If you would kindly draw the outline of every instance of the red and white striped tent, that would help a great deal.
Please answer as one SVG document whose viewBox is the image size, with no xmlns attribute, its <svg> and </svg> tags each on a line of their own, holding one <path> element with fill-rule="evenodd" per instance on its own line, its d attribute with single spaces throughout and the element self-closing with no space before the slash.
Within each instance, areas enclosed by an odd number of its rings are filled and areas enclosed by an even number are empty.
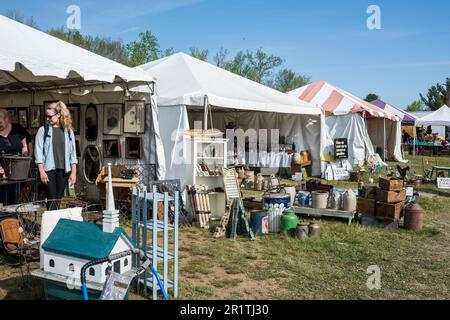
<svg viewBox="0 0 450 320">
<path fill-rule="evenodd" d="M 400 117 L 387 112 L 382 109 L 359 98 L 346 91 L 335 86 L 323 80 L 321 80 L 289 92 L 289 95 L 295 96 L 301 100 L 308 102 L 314 105 L 322 107 L 326 116 L 335 115 L 342 115 L 350 113 L 365 113 L 365 117 L 382 117 L 394 121 L 399 121 Z"/>
<path fill-rule="evenodd" d="M 367 160 L 370 156 L 374 155 L 376 150 L 383 153 L 385 159 L 391 159 L 397 161 L 402 161 L 401 144 L 401 129 L 400 118 L 374 105 L 363 100 L 348 92 L 325 81 L 321 80 L 289 92 L 288 94 L 322 109 L 326 117 L 326 123 L 331 138 L 347 138 L 349 145 L 349 161 L 353 164 Z"/>
</svg>

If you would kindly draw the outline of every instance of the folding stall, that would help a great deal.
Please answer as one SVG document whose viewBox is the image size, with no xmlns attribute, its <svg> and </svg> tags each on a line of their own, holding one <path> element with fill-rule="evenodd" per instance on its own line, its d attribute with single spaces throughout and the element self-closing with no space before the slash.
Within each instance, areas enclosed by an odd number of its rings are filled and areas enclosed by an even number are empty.
<svg viewBox="0 0 450 320">
<path fill-rule="evenodd" d="M 398 117 L 375 106 L 333 85 L 321 80 L 294 90 L 287 94 L 291 96 L 312 104 L 325 112 L 327 129 L 330 135 L 331 139 L 340 138 L 347 138 L 349 147 L 348 154 L 350 164 L 355 164 L 363 162 L 376 153 L 376 149 L 374 145 L 379 147 L 383 151 L 384 158 L 399 161 L 403 160 L 401 152 L 401 129 Z"/>
<path fill-rule="evenodd" d="M 422 117 L 417 119 L 415 122 L 415 126 L 420 125 L 438 127 L 445 127 L 443 128 L 450 126 L 450 108 L 445 105 L 441 107 L 441 108 Z M 416 139 L 414 139 L 414 151 L 415 149 Z M 445 132 L 444 135 L 445 137 Z"/>
<path fill-rule="evenodd" d="M 158 177 L 164 176 L 164 154 L 160 140 L 157 118 L 157 106 L 153 95 L 155 78 L 139 68 L 133 69 L 56 38 L 45 33 L 0 15 L 0 107 L 12 110 L 25 109 L 19 121 L 26 121 L 30 134 L 35 135 L 39 127 L 44 125 L 44 105 L 51 101 L 60 100 L 70 105 L 76 133 L 75 137 L 81 152 L 89 145 L 96 146 L 108 162 L 136 165 L 156 164 Z M 140 139 L 142 153 L 131 160 L 122 150 L 122 155 L 107 159 L 109 155 L 103 154 L 103 143 L 108 139 L 118 139 L 118 148 L 125 151 L 127 137 Z M 145 115 L 145 123 L 141 123 L 138 131 L 130 130 L 128 134 L 124 129 L 128 124 L 122 119 L 123 105 L 136 100 L 144 106 L 141 110 Z M 87 139 L 86 134 L 89 129 L 85 116 L 87 104 L 93 104 L 96 110 L 92 109 L 92 116 L 97 118 L 96 124 L 90 125 L 99 133 Z M 84 154 L 79 154 L 79 184 L 83 184 L 84 180 L 81 166 L 84 159 Z M 87 184 L 86 194 L 93 195 L 98 190 L 94 184 Z M 144 85 L 148 87 L 147 93 L 133 91 L 137 85 Z M 105 120 L 114 127 L 111 131 L 106 130 Z M 113 122 L 111 114 L 106 114 L 106 109 L 116 112 Z"/>
<path fill-rule="evenodd" d="M 159 81 L 157 91 L 161 136 L 166 154 L 166 178 L 182 178 L 184 184 L 192 183 L 189 178 L 188 167 L 185 163 L 189 161 L 184 131 L 193 128 L 194 121 L 199 120 L 203 122 L 203 128 L 207 122 L 209 127 L 214 127 L 224 132 L 228 123 L 233 122 L 235 126 L 244 130 L 253 129 L 257 132 L 261 129 L 280 129 L 280 136 L 285 136 L 287 141 L 295 143 L 296 150 L 310 150 L 313 164 L 312 171 L 313 175 L 321 175 L 321 152 L 325 137 L 323 121 L 320 110 L 308 104 L 289 97 L 282 93 L 182 53 L 178 53 L 173 55 L 147 64 L 140 67 L 156 77 Z M 259 164 L 262 168 L 268 164 L 263 159 L 259 158 Z"/>
</svg>

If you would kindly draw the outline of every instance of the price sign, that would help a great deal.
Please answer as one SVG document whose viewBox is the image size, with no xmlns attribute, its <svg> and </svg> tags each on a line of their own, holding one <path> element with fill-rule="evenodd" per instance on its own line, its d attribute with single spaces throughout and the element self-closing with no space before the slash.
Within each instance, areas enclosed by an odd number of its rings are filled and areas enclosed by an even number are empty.
<svg viewBox="0 0 450 320">
<path fill-rule="evenodd" d="M 339 139 L 334 139 L 334 156 L 336 160 L 347 159 L 348 159 L 348 142 L 346 138 L 337 138 Z"/>
<path fill-rule="evenodd" d="M 450 189 L 450 178 L 437 178 L 437 185 L 438 189 Z"/>
</svg>

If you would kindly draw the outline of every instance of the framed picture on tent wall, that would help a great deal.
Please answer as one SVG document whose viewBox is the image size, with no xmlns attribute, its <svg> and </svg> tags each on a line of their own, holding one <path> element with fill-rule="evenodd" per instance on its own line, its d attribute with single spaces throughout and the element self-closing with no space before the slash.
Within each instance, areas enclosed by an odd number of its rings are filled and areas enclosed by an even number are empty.
<svg viewBox="0 0 450 320">
<path fill-rule="evenodd" d="M 41 127 L 44 123 L 44 117 L 43 106 L 39 105 L 31 105 L 29 108 L 29 118 L 30 128 L 37 128 Z"/>
<path fill-rule="evenodd" d="M 103 154 L 104 158 L 121 158 L 121 146 L 120 139 L 118 138 L 116 139 L 107 139 L 103 140 Z"/>
<path fill-rule="evenodd" d="M 28 113 L 28 108 L 24 107 L 26 108 L 18 108 L 17 111 L 18 122 L 23 128 L 27 129 L 29 128 Z"/>
<path fill-rule="evenodd" d="M 124 115 L 124 133 L 130 133 L 139 134 L 145 132 L 145 101 L 141 100 L 125 100 Z"/>
<path fill-rule="evenodd" d="M 74 134 L 79 134 L 80 126 L 80 104 L 68 104 L 67 107 L 71 115 Z"/>
<path fill-rule="evenodd" d="M 126 158 L 129 159 L 142 159 L 143 151 L 142 139 L 138 137 L 126 137 Z"/>
<path fill-rule="evenodd" d="M 103 121 L 103 133 L 106 135 L 121 135 L 122 113 L 122 104 L 104 104 Z"/>
</svg>

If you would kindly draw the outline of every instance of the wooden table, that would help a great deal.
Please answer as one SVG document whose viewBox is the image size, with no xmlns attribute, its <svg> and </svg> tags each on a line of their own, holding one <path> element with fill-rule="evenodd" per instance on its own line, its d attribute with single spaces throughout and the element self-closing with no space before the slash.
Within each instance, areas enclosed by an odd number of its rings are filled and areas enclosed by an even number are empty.
<svg viewBox="0 0 450 320">
<path fill-rule="evenodd" d="M 293 209 L 294 209 L 296 214 L 299 215 L 305 215 L 319 217 L 323 216 L 330 217 L 343 218 L 348 220 L 348 224 L 350 225 L 352 221 L 355 217 L 356 211 L 351 212 L 347 211 L 330 209 L 317 209 L 313 208 L 305 207 L 294 206 Z"/>
</svg>

